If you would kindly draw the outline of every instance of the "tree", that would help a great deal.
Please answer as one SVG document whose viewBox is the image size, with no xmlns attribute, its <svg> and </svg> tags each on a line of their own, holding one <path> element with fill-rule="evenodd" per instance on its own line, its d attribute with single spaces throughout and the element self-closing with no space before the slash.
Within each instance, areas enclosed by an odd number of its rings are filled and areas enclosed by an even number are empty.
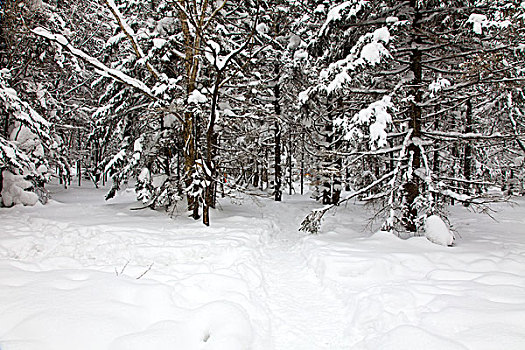
<svg viewBox="0 0 525 350">
<path fill-rule="evenodd" d="M 346 139 L 352 142 L 359 151 L 348 152 L 348 156 L 355 159 L 365 156 L 378 159 L 373 164 L 384 164 L 364 186 L 356 189 L 340 203 L 356 196 L 365 195 L 375 188 L 380 190 L 367 198 L 384 200 L 382 212 L 386 214 L 384 230 L 396 230 L 401 234 L 410 236 L 418 233 L 426 217 L 440 211 L 444 196 L 472 205 L 483 205 L 485 201 L 481 194 L 461 194 L 454 187 L 457 176 L 450 178 L 446 167 L 438 164 L 443 155 L 454 149 L 453 138 L 465 143 L 462 160 L 463 169 L 461 182 L 479 182 L 470 171 L 473 163 L 472 142 L 482 142 L 486 144 L 507 138 L 504 134 L 490 131 L 474 132 L 472 102 L 480 98 L 479 91 L 497 85 L 503 85 L 515 79 L 508 76 L 509 69 L 495 59 L 499 54 L 514 55 L 510 31 L 522 27 L 523 21 L 517 18 L 512 22 L 502 16 L 504 9 L 510 6 L 505 2 L 460 2 L 410 1 L 404 2 L 346 1 L 331 9 L 320 31 L 319 48 L 327 47 L 323 39 L 344 32 L 345 44 L 337 49 L 322 51 L 321 62 L 326 62 L 319 83 L 308 90 L 309 95 L 319 91 L 359 97 L 346 108 L 357 108 L 357 113 L 342 117 L 336 122 L 342 127 Z M 328 206 L 311 214 L 303 224 L 303 229 L 316 231 L 323 214 L 334 206 Z M 464 106 L 463 121 L 458 120 L 455 111 Z M 395 163 L 381 161 L 387 154 Z"/>
<path fill-rule="evenodd" d="M 57 167 L 62 175 L 62 180 L 67 181 L 69 177 L 69 160 L 65 139 L 68 128 L 66 115 L 80 106 L 76 102 L 86 99 L 78 94 L 82 84 L 78 83 L 86 78 L 76 74 L 70 79 L 66 81 L 57 66 L 63 64 L 60 51 L 54 51 L 42 45 L 42 41 L 34 38 L 27 28 L 48 22 L 49 18 L 45 5 L 38 1 L 25 2 L 19 1 L 10 1 L 2 5 L 1 22 L 1 58 L 0 89 L 2 112 L 0 116 L 2 127 L 0 141 L 2 145 L 0 161 L 0 173 L 5 171 L 31 180 L 33 189 L 39 192 L 42 201 L 46 200 L 44 184 L 52 173 L 51 168 Z M 55 11 L 52 23 L 59 25 L 64 24 L 59 11 Z M 56 10 L 50 5 L 51 10 Z"/>
<path fill-rule="evenodd" d="M 209 209 L 213 204 L 216 172 L 214 163 L 216 114 L 221 86 L 230 79 L 226 71 L 242 64 L 238 57 L 249 58 L 249 50 L 257 16 L 248 10 L 226 1 L 218 3 L 205 1 L 201 2 L 186 1 L 150 2 L 148 6 L 143 2 L 123 1 L 121 7 L 111 0 L 106 0 L 105 4 L 115 21 L 114 36 L 108 39 L 106 62 L 98 60 L 73 46 L 65 36 L 52 33 L 42 28 L 36 28 L 33 32 L 48 39 L 62 47 L 74 58 L 80 58 L 93 66 L 103 75 L 112 79 L 102 99 L 105 103 L 94 115 L 98 120 L 98 135 L 114 135 L 113 140 L 119 140 L 119 145 L 102 147 L 116 153 L 101 161 L 113 179 L 114 185 L 107 198 L 112 197 L 121 184 L 131 176 L 139 176 L 138 186 L 139 194 L 148 206 L 171 208 L 178 198 L 175 193 L 185 192 L 188 208 L 193 218 L 200 218 L 199 208 L 202 204 L 204 224 L 209 224 Z M 243 27 L 231 22 L 225 14 L 235 11 L 251 21 Z M 183 160 L 173 163 L 174 154 L 179 154 Z M 173 177 L 174 172 L 178 175 L 181 167 L 182 176 Z M 125 13 L 130 13 L 131 22 L 126 18 Z M 115 47 L 118 43 L 126 44 L 121 48 Z M 233 68 L 232 76 L 239 70 Z M 177 14 L 176 20 L 171 14 Z"/>
</svg>

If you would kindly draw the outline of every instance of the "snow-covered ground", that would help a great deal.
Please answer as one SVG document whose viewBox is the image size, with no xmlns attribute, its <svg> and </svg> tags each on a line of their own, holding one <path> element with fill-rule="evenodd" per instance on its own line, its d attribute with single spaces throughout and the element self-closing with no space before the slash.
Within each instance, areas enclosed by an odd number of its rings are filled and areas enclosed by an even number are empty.
<svg viewBox="0 0 525 350">
<path fill-rule="evenodd" d="M 285 197 L 282 204 L 259 198 L 245 199 L 242 206 L 223 199 L 219 210 L 213 213 L 212 226 L 208 228 L 179 214 L 174 220 L 150 210 L 129 210 L 140 206 L 131 191 L 124 191 L 111 202 L 103 202 L 104 191 L 86 187 L 67 190 L 52 186 L 53 200 L 47 206 L 0 208 L 0 350 L 164 350 L 221 349 L 226 350 L 407 349 L 525 349 L 525 200 L 517 199 L 518 206 L 501 206 L 495 221 L 486 216 L 470 213 L 461 206 L 452 208 L 451 221 L 459 235 L 453 248 L 433 244 L 423 237 L 403 241 L 386 233 L 369 234 L 366 228 L 368 214 L 361 204 L 350 204 L 326 219 L 322 234 L 311 237 L 297 231 L 300 221 L 317 203 L 300 196 Z"/>
</svg>

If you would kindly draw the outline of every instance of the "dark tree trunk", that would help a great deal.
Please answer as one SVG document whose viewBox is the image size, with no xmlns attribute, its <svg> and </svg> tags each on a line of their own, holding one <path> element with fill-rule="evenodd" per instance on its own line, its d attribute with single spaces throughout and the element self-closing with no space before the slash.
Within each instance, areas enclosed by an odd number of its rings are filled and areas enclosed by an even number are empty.
<svg viewBox="0 0 525 350">
<path fill-rule="evenodd" d="M 195 164 L 195 151 L 196 143 L 194 137 L 196 133 L 194 122 L 195 122 L 193 113 L 187 111 L 184 116 L 185 121 L 183 130 L 184 148 L 183 150 L 184 154 L 184 167 L 186 188 L 190 187 L 193 181 L 192 176 Z M 188 192 L 187 197 L 188 210 L 192 213 L 191 215 L 196 221 L 199 217 L 199 208 L 198 201 Z"/>
<path fill-rule="evenodd" d="M 163 166 L 165 175 L 170 176 L 171 174 L 170 168 L 171 160 L 171 152 L 169 146 L 170 145 L 166 145 L 166 135 L 168 128 L 165 126 L 164 119 L 161 115 L 160 120 L 161 130 L 161 134 L 164 140 L 163 142 L 165 143 L 163 147 L 162 152 L 162 154 L 163 152 L 165 157 Z"/>
<path fill-rule="evenodd" d="M 276 120 L 274 124 L 274 143 L 275 141 L 274 150 L 274 183 L 274 197 L 275 201 L 281 201 L 282 197 L 282 192 L 281 187 L 282 183 L 281 174 L 282 171 L 281 166 L 281 131 L 279 121 Z"/>
<path fill-rule="evenodd" d="M 413 92 L 412 90 L 413 99 L 410 103 L 410 127 L 412 130 L 411 142 L 407 148 L 409 156 L 412 161 L 412 165 L 413 177 L 405 185 L 405 198 L 406 206 L 402 221 L 404 227 L 411 232 L 417 232 L 416 220 L 417 216 L 417 209 L 415 201 L 420 193 L 420 182 L 415 171 L 421 167 L 421 151 L 418 145 L 413 142 L 414 138 L 421 138 L 421 128 L 422 110 L 421 106 L 422 96 L 422 53 L 417 47 L 423 43 L 420 36 L 421 24 L 421 15 L 416 0 L 409 1 L 415 12 L 412 29 L 416 46 L 412 51 L 410 68 L 414 76 L 413 83 Z"/>
<path fill-rule="evenodd" d="M 205 172 L 205 177 L 207 184 L 205 188 L 203 208 L 203 222 L 206 226 L 210 225 L 209 209 L 214 206 L 214 189 L 216 172 L 215 169 L 215 147 L 217 140 L 214 130 L 214 127 L 216 119 L 216 110 L 217 106 L 220 82 L 221 82 L 221 72 L 218 71 L 212 97 L 210 117 L 206 132 L 206 157 L 205 161 L 207 169 Z"/>
<path fill-rule="evenodd" d="M 328 115 L 328 120 L 325 120 L 324 133 L 325 131 L 324 138 L 325 144 L 323 148 L 325 152 L 324 161 L 322 164 L 325 169 L 329 169 L 328 174 L 323 176 L 322 187 L 322 204 L 336 204 L 340 201 L 341 187 L 340 171 L 342 167 L 342 158 L 335 158 L 331 153 L 337 149 L 341 145 L 341 141 L 336 140 L 335 137 L 334 126 L 333 121 L 337 112 L 335 106 Z M 338 100 L 336 105 L 340 105 L 342 101 Z"/>
<path fill-rule="evenodd" d="M 82 151 L 81 138 L 81 133 L 80 129 L 78 129 L 77 136 L 77 151 L 79 155 L 79 159 L 77 161 L 77 170 L 78 184 L 79 188 L 81 186 L 82 178 L 82 156 L 81 149 Z"/>
<path fill-rule="evenodd" d="M 388 152 L 389 161 L 388 168 L 389 172 L 390 172 L 394 171 L 394 166 L 395 168 L 394 161 L 394 152 L 390 152 L 389 154 Z M 388 140 L 388 145 L 389 143 L 390 148 L 393 148 L 393 142 L 390 138 L 390 140 Z"/>
<path fill-rule="evenodd" d="M 289 136 L 288 149 L 287 159 L 288 171 L 289 193 L 289 195 L 292 195 L 294 190 L 293 185 L 293 177 L 292 170 L 293 172 L 292 165 L 292 144 L 291 135 Z"/>
<path fill-rule="evenodd" d="M 465 180 L 471 180 L 471 170 L 472 150 L 472 146 L 468 140 L 465 145 L 464 152 L 463 169 L 463 173 Z M 470 133 L 473 131 L 472 124 L 472 104 L 470 100 L 467 100 L 466 107 L 466 118 L 465 133 Z M 464 187 L 464 191 L 467 195 L 470 191 L 470 184 L 465 182 Z"/>
<path fill-rule="evenodd" d="M 259 166 L 257 160 L 255 160 L 254 163 L 254 173 L 252 181 L 252 184 L 256 189 L 259 185 Z"/>
<path fill-rule="evenodd" d="M 280 102 L 279 67 L 279 63 L 276 63 L 274 72 L 276 73 L 275 84 L 273 88 L 274 96 L 274 110 L 275 114 L 274 131 L 274 197 L 275 201 L 281 201 L 282 197 L 282 179 L 281 156 L 281 129 L 280 125 L 281 109 Z"/>
<path fill-rule="evenodd" d="M 2 203 L 1 195 L 3 188 L 3 171 L 6 169 L 1 167 L 0 168 L 0 208 L 3 204 Z"/>
<path fill-rule="evenodd" d="M 2 116 L 4 120 L 3 130 L 3 134 L 6 139 L 9 139 L 9 114 L 4 111 L 2 111 Z"/>
<path fill-rule="evenodd" d="M 183 191 L 181 181 L 181 162 L 180 149 L 181 148 L 177 149 L 177 159 L 176 178 L 178 186 L 178 194 L 181 195 L 182 195 Z"/>
<path fill-rule="evenodd" d="M 77 174 L 78 182 L 78 186 L 81 187 L 82 173 L 81 161 L 79 160 L 77 160 Z"/>
<path fill-rule="evenodd" d="M 301 138 L 301 156 L 300 175 L 300 192 L 302 196 L 304 193 L 304 155 L 305 151 L 304 138 L 304 131 L 302 131 Z"/>
<path fill-rule="evenodd" d="M 265 188 L 265 183 L 267 189 L 269 186 L 269 177 L 268 170 L 270 165 L 269 156 L 269 152 L 268 147 L 265 147 L 265 158 L 264 156 L 265 162 L 265 166 L 262 166 L 261 172 L 262 176 L 260 186 L 260 190 L 264 190 Z"/>
</svg>

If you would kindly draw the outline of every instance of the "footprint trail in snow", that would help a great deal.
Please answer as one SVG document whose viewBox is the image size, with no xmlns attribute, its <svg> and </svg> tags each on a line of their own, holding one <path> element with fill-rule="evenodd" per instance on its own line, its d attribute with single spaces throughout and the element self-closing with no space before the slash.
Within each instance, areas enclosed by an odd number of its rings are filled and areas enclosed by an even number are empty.
<svg viewBox="0 0 525 350">
<path fill-rule="evenodd" d="M 345 319 L 344 306 L 330 291 L 324 288 L 315 274 L 306 264 L 304 257 L 291 244 L 284 242 L 278 242 L 265 248 L 261 264 L 261 268 L 263 272 L 263 285 L 267 298 L 268 307 L 270 315 L 275 349 L 279 350 L 340 349 L 348 349 L 349 345 L 344 338 Z"/>
</svg>

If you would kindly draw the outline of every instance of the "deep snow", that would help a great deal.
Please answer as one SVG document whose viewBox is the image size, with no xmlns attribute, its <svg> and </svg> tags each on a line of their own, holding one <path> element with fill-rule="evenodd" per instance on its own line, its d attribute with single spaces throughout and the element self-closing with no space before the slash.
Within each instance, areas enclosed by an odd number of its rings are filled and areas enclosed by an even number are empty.
<svg viewBox="0 0 525 350">
<path fill-rule="evenodd" d="M 496 223 L 487 216 L 470 213 L 460 205 L 451 209 L 451 221 L 457 234 L 454 248 L 432 244 L 424 236 L 403 241 L 392 235 L 380 232 L 372 236 L 366 229 L 368 213 L 361 203 L 349 204 L 327 218 L 320 236 L 307 236 L 297 231 L 301 219 L 317 204 L 304 196 L 286 196 L 281 204 L 262 198 L 244 199 L 242 207 L 225 199 L 213 214 L 211 227 L 207 228 L 179 214 L 174 220 L 150 210 L 129 210 L 139 207 L 131 190 L 123 191 L 111 202 L 103 202 L 103 191 L 87 187 L 65 190 L 56 186 L 50 188 L 54 199 L 47 206 L 0 208 L 0 350 L 206 349 L 303 350 L 313 349 L 525 349 L 525 200 L 515 199 L 521 206 L 500 205 Z"/>
</svg>

